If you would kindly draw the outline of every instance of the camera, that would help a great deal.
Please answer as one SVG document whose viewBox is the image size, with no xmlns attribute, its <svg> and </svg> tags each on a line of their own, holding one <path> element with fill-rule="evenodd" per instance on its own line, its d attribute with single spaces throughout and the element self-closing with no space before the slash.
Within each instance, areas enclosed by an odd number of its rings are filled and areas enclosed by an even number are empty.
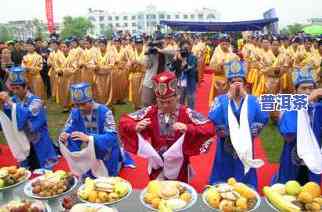
<svg viewBox="0 0 322 212">
<path fill-rule="evenodd" d="M 184 48 L 180 49 L 180 51 L 181 57 L 185 57 L 183 58 L 188 57 L 189 53 L 189 50 L 187 48 Z"/>
<path fill-rule="evenodd" d="M 163 45 L 162 41 L 152 41 L 148 43 L 148 48 L 146 53 L 144 54 L 149 55 L 153 54 L 154 55 L 158 53 L 157 47 L 158 48 L 162 48 L 163 46 Z"/>
</svg>

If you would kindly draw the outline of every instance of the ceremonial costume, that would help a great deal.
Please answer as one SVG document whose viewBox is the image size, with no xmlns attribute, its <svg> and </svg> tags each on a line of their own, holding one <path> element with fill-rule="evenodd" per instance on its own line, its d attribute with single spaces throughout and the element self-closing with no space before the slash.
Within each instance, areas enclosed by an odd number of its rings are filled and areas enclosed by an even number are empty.
<svg viewBox="0 0 322 212">
<path fill-rule="evenodd" d="M 71 94 L 73 102 L 77 104 L 81 104 L 90 102 L 93 106 L 90 114 L 85 114 L 78 108 L 73 108 L 65 125 L 64 132 L 70 134 L 74 132 L 81 132 L 89 136 L 89 141 L 87 144 L 79 140 L 74 140 L 69 136 L 67 143 L 67 149 L 61 142 L 61 152 L 66 159 L 71 170 L 78 175 L 94 177 L 105 176 L 117 176 L 121 166 L 122 157 L 115 124 L 114 118 L 111 111 L 104 105 L 93 102 L 90 85 L 86 83 L 79 84 L 71 85 Z M 81 160 L 84 158 L 89 158 L 88 161 Z M 86 156 L 84 152 L 90 154 Z"/>
<path fill-rule="evenodd" d="M 285 73 L 281 74 L 280 74 L 279 81 L 279 90 L 282 93 L 292 93 L 292 92 L 294 89 L 292 81 L 292 59 L 290 55 L 285 51 L 280 51 L 280 52 L 276 58 L 276 59 L 273 65 L 273 68 L 275 68 L 279 69 L 280 72 L 282 71 L 286 71 Z M 278 91 L 275 91 L 275 93 L 278 92 Z"/>
<path fill-rule="evenodd" d="M 107 105 L 112 105 L 118 102 L 123 101 L 127 98 L 128 92 L 128 75 L 129 75 L 127 67 L 125 67 L 128 61 L 128 58 L 123 47 L 120 46 L 118 47 L 114 45 L 111 48 L 112 55 L 114 63 L 113 64 L 113 68 L 110 75 L 111 79 L 111 90 L 108 101 L 107 100 Z M 118 42 L 119 42 L 118 38 L 114 38 L 118 40 L 114 40 Z"/>
<path fill-rule="evenodd" d="M 262 161 L 253 159 L 254 151 L 254 135 L 257 135 L 262 127 L 268 122 L 268 114 L 261 111 L 260 106 L 255 96 L 247 95 L 242 99 L 239 107 L 234 100 L 230 100 L 227 94 L 225 94 L 215 98 L 215 99 L 209 113 L 209 118 L 217 128 L 217 132 L 224 131 L 222 137 L 217 135 L 217 144 L 216 155 L 211 175 L 209 180 L 210 184 L 227 181 L 231 177 L 235 177 L 237 180 L 253 186 L 257 189 L 257 180 L 256 169 L 264 164 Z M 225 66 L 227 77 L 228 79 L 232 79 L 235 77 L 240 77 L 245 78 L 245 67 L 240 61 L 233 61 Z"/>
<path fill-rule="evenodd" d="M 322 152 L 321 148 L 322 144 L 321 137 L 322 139 L 322 102 L 320 101 L 308 105 L 308 110 L 303 110 L 297 111 L 293 109 L 292 110 L 283 112 L 279 121 L 279 130 L 285 141 L 280 159 L 280 165 L 278 173 L 272 178 L 272 184 L 279 183 L 285 183 L 290 180 L 296 180 L 303 184 L 310 181 L 316 181 L 319 185 L 321 181 L 322 165 Z M 293 80 L 294 86 L 298 86 L 303 83 L 315 83 L 314 75 L 312 70 L 296 70 L 293 74 Z M 309 136 L 307 137 L 305 132 L 309 132 Z"/>
<path fill-rule="evenodd" d="M 220 44 L 215 50 L 210 62 L 210 67 L 214 69 L 214 73 L 213 75 L 211 88 L 209 96 L 209 106 L 212 103 L 214 98 L 219 95 L 224 93 L 226 91 L 227 87 L 227 80 L 224 71 L 222 67 L 224 64 L 236 59 L 240 58 L 230 50 L 228 52 L 224 52 L 221 48 Z"/>
<path fill-rule="evenodd" d="M 130 67 L 129 82 L 129 101 L 132 102 L 135 108 L 139 108 L 141 105 L 141 93 L 144 74 L 145 69 L 144 68 L 144 59 L 145 47 L 143 46 L 144 47 L 140 50 L 137 48 L 134 49 L 134 57 L 132 60 L 132 66 Z M 143 45 L 143 41 L 141 37 L 136 37 L 135 40 L 136 43 L 139 43 Z"/>
<path fill-rule="evenodd" d="M 83 49 L 79 47 L 75 47 L 77 48 L 73 48 L 69 51 L 69 55 L 68 56 L 72 59 L 71 64 L 72 62 L 72 66 L 75 70 L 73 77 L 73 81 L 74 83 L 78 83 L 82 82 L 81 78 L 82 70 L 81 68 L 82 64 L 82 59 Z"/>
<path fill-rule="evenodd" d="M 91 83 L 89 84 L 93 85 L 94 70 L 96 66 L 95 62 L 96 58 L 95 59 L 96 54 L 95 49 L 94 51 L 91 47 L 90 49 L 83 49 L 82 51 L 80 61 L 81 59 L 81 82 Z"/>
<path fill-rule="evenodd" d="M 15 128 L 21 133 L 24 133 L 17 140 L 13 141 L 6 137 L 6 129 L 3 129 L 10 148 L 13 145 L 17 145 L 17 142 L 26 141 L 22 143 L 14 149 L 11 149 L 12 153 L 18 151 L 16 155 L 25 156 L 17 159 L 21 166 L 34 170 L 39 168 L 50 169 L 54 166 L 57 161 L 57 156 L 51 139 L 49 135 L 47 121 L 47 116 L 41 99 L 30 92 L 28 90 L 25 97 L 26 98 L 22 99 L 15 95 L 10 100 L 12 103 L 5 102 L 3 106 L 3 110 L 10 119 Z M 18 85 L 23 86 L 27 82 L 24 78 L 24 70 L 19 67 L 14 67 L 9 74 L 11 85 Z M 25 148 L 25 152 L 19 152 L 18 147 L 19 148 Z"/>
<path fill-rule="evenodd" d="M 48 57 L 47 62 L 47 63 L 50 68 L 49 69 L 48 76 L 50 77 L 51 91 L 51 96 L 55 98 L 57 93 L 57 86 L 56 79 L 57 81 L 57 76 L 55 72 L 55 60 L 56 52 L 58 51 L 51 51 Z"/>
<path fill-rule="evenodd" d="M 33 53 L 26 53 L 28 54 L 23 57 L 22 63 L 22 67 L 28 69 L 26 73 L 27 81 L 28 85 L 31 89 L 34 94 L 44 100 L 46 99 L 44 84 L 40 74 L 41 69 L 42 71 L 43 60 L 41 55 L 34 51 Z"/>
<path fill-rule="evenodd" d="M 258 53 L 258 49 L 254 44 L 250 43 L 245 43 L 247 44 L 243 47 L 242 52 L 244 60 L 247 62 L 248 67 L 248 71 L 246 77 L 246 79 L 247 83 L 251 85 L 251 87 L 255 87 L 253 86 L 258 84 L 257 83 L 259 76 L 259 68 Z"/>
<path fill-rule="evenodd" d="M 96 58 L 98 60 L 95 62 L 97 66 L 95 70 L 94 83 L 93 88 L 94 98 L 98 103 L 105 104 L 108 100 L 109 94 L 111 91 L 111 78 L 110 76 L 112 68 L 111 59 L 111 54 L 107 48 L 106 47 L 105 52 L 104 52 L 100 50 L 99 51 Z M 101 40 L 98 42 L 103 42 L 106 46 L 106 40 Z"/>
<path fill-rule="evenodd" d="M 254 83 L 252 90 L 252 94 L 255 96 L 259 96 L 265 93 L 273 92 L 271 91 L 274 89 L 278 83 L 278 78 L 274 77 L 271 69 L 272 68 L 276 58 L 275 57 L 273 53 L 270 49 L 264 50 L 266 49 L 262 49 L 259 53 L 260 62 L 259 67 L 259 76 L 258 74 L 259 79 L 255 85 Z"/>
<path fill-rule="evenodd" d="M 192 49 L 193 54 L 197 57 L 198 64 L 197 68 L 198 78 L 198 82 L 201 83 L 201 80 L 202 82 L 205 66 L 205 56 L 206 46 L 204 42 L 201 41 L 194 45 Z"/>
<path fill-rule="evenodd" d="M 187 182 L 191 176 L 191 169 L 189 159 L 190 156 L 197 155 L 207 150 L 210 143 L 209 140 L 214 134 L 214 130 L 212 124 L 200 114 L 182 105 L 178 105 L 176 111 L 170 114 L 163 113 L 159 107 L 154 105 L 130 114 L 122 116 L 120 120 L 120 127 L 119 127 L 121 139 L 125 149 L 128 151 L 143 157 L 149 161 L 148 172 L 151 179 L 155 178 L 177 180 Z M 159 98 L 168 98 L 175 96 L 177 81 L 174 74 L 170 72 L 164 72 L 154 77 L 156 96 Z M 151 124 L 145 129 L 141 133 L 137 133 L 136 128 L 137 122 L 147 118 L 151 119 Z M 184 134 L 173 129 L 173 124 L 177 122 L 183 123 L 188 127 Z"/>
<path fill-rule="evenodd" d="M 65 53 L 59 50 L 57 53 L 56 57 L 56 61 L 57 83 L 58 86 L 57 91 L 58 94 L 57 97 L 59 103 L 66 109 L 70 107 L 71 105 L 71 101 L 69 89 L 71 84 L 75 83 L 75 75 L 77 71 L 74 62 L 75 58 L 72 57 L 75 55 L 71 54 Z"/>
</svg>

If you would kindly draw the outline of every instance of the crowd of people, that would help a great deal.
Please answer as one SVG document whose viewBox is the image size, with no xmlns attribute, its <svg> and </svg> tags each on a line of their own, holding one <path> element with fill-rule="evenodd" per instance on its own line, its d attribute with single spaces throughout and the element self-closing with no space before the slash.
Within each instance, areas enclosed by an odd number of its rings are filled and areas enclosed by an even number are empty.
<svg viewBox="0 0 322 212">
<path fill-rule="evenodd" d="M 215 135 L 217 147 L 209 183 L 222 182 L 233 176 L 239 181 L 258 187 L 256 169 L 264 164 L 263 160 L 254 158 L 254 140 L 272 117 L 285 141 L 281 157 L 280 167 L 272 182 L 284 183 L 289 180 L 297 180 L 303 184 L 308 181 L 321 183 L 322 163 L 322 101 L 321 76 L 322 42 L 309 37 L 255 36 L 248 37 L 236 46 L 232 46 L 230 39 L 226 34 L 214 42 L 204 37 L 187 34 L 172 36 L 164 36 L 157 34 L 153 39 L 142 35 L 124 36 L 116 36 L 113 40 L 72 37 L 64 41 L 53 39 L 47 43 L 41 40 L 11 43 L 2 47 L 1 56 L 2 79 L 3 83 L 0 99 L 4 111 L 12 126 L 8 125 L 4 116 L 0 117 L 2 128 L 12 153 L 22 166 L 35 170 L 39 168 L 51 169 L 58 159 L 58 153 L 64 157 L 73 173 L 83 177 L 114 176 L 118 174 L 122 166 L 136 167 L 129 153 L 136 154 L 148 160 L 148 172 L 151 179 L 175 179 L 188 182 L 192 175 L 189 157 L 207 152 Z M 262 110 L 260 96 L 264 94 L 303 94 L 307 96 L 308 106 L 306 110 L 266 111 Z M 54 146 L 49 136 L 46 114 L 46 100 L 50 97 L 64 107 L 64 112 L 70 112 L 69 117 L 59 138 L 59 152 Z M 202 81 L 207 64 L 214 71 L 209 97 L 210 109 L 207 118 L 195 110 L 196 89 Z M 111 107 L 115 104 L 130 101 L 137 111 L 122 116 L 117 127 Z M 19 141 L 28 139 L 29 149 L 19 147 Z"/>
</svg>

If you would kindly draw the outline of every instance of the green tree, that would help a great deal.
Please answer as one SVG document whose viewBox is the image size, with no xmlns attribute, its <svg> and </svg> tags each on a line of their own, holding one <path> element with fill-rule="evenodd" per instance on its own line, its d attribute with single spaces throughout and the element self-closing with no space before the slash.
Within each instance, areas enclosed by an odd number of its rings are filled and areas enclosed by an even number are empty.
<svg viewBox="0 0 322 212">
<path fill-rule="evenodd" d="M 111 26 L 103 26 L 105 27 L 101 29 L 101 35 L 105 37 L 109 40 L 111 40 L 113 36 L 113 30 Z"/>
<path fill-rule="evenodd" d="M 305 25 L 297 23 L 290 25 L 288 25 L 280 31 L 282 32 L 280 33 L 291 36 L 294 35 L 299 32 L 302 31 L 305 26 Z"/>
<path fill-rule="evenodd" d="M 44 23 L 38 19 L 34 19 L 33 18 L 32 23 L 35 29 L 35 36 L 33 37 L 37 38 L 46 39 L 48 38 L 48 33 L 46 27 Z"/>
<path fill-rule="evenodd" d="M 68 16 L 63 18 L 63 24 L 61 34 L 62 38 L 67 38 L 71 36 L 83 37 L 84 36 L 88 33 L 89 30 L 93 28 L 93 24 L 85 17 L 74 17 Z"/>
<path fill-rule="evenodd" d="M 4 42 L 14 39 L 12 32 L 10 28 L 10 27 L 4 25 L 0 25 L 0 41 L 3 42 Z"/>
</svg>

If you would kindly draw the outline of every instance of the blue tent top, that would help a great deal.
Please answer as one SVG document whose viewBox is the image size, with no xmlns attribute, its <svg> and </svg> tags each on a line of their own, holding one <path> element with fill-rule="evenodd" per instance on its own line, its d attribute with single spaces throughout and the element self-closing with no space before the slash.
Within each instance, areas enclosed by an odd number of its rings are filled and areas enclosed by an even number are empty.
<svg viewBox="0 0 322 212">
<path fill-rule="evenodd" d="M 247 21 L 233 22 L 195 22 L 177 21 L 173 21 L 161 20 L 160 23 L 162 25 L 166 25 L 175 30 L 180 31 L 203 32 L 226 32 L 249 31 L 255 31 L 262 30 L 265 26 L 269 25 L 278 21 L 278 18 L 272 18 L 268 19 L 264 19 Z"/>
</svg>

